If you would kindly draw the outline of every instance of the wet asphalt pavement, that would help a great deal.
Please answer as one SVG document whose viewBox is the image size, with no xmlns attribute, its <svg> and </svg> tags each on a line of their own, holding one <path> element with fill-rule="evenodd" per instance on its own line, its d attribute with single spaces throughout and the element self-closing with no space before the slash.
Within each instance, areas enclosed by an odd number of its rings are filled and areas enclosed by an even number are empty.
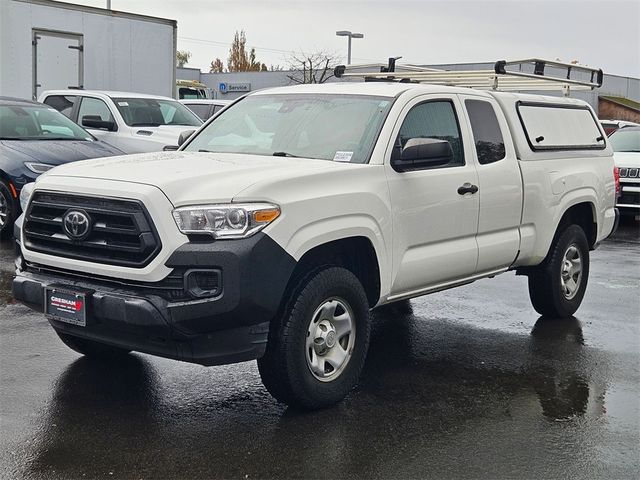
<svg viewBox="0 0 640 480">
<path fill-rule="evenodd" d="M 12 302 L 10 288 L 13 266 L 12 245 L 0 245 L 0 478 L 68 479 L 91 478 L 127 479 L 188 478 L 628 478 L 640 478 L 640 234 L 637 223 L 627 223 L 613 241 L 606 241 L 592 256 L 591 275 L 585 301 L 573 320 L 540 319 L 529 304 L 525 278 L 510 274 L 411 301 L 411 311 L 389 308 L 376 312 L 369 355 L 360 386 L 340 405 L 320 412 L 300 413 L 275 402 L 261 385 L 255 362 L 209 368 L 136 354 L 116 364 L 92 363 L 63 346 L 42 316 Z"/>
</svg>

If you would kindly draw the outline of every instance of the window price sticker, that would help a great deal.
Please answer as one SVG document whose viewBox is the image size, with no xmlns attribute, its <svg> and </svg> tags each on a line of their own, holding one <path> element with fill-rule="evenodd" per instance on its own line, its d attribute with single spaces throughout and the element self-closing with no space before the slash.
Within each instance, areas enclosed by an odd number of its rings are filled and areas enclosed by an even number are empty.
<svg viewBox="0 0 640 480">
<path fill-rule="evenodd" d="M 339 162 L 350 162 L 353 155 L 353 152 L 345 151 L 336 151 L 335 155 L 333 160 Z"/>
</svg>

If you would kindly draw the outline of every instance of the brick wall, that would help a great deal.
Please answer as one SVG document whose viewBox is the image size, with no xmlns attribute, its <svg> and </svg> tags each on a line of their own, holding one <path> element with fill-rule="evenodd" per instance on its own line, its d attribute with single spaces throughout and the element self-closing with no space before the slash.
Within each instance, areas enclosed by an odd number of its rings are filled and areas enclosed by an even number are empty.
<svg viewBox="0 0 640 480">
<path fill-rule="evenodd" d="M 623 120 L 640 123 L 640 111 L 613 101 L 600 97 L 598 101 L 598 117 L 601 119 L 608 119 Z"/>
</svg>

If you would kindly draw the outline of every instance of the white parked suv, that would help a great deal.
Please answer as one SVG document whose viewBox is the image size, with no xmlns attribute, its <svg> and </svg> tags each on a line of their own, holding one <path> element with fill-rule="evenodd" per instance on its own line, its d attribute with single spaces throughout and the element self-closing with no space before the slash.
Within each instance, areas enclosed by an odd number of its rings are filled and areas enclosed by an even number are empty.
<svg viewBox="0 0 640 480">
<path fill-rule="evenodd" d="M 265 386 L 278 400 L 306 408 L 319 408 L 341 400 L 356 384 L 368 351 L 371 308 L 462 285 L 512 270 L 528 277 L 532 306 L 542 315 L 567 318 L 578 309 L 587 288 L 590 252 L 613 231 L 617 218 L 612 150 L 590 106 L 579 100 L 409 83 L 346 83 L 284 87 L 253 92 L 224 110 L 174 152 L 85 161 L 55 168 L 22 195 L 26 212 L 16 226 L 19 252 L 13 290 L 16 299 L 45 314 L 58 335 L 70 348 L 87 355 L 119 355 L 133 350 L 208 366 L 256 359 Z"/>
<path fill-rule="evenodd" d="M 200 127 L 202 122 L 193 112 L 177 101 L 171 98 L 133 93 L 83 90 L 55 90 L 42 93 L 38 101 L 51 106 L 88 130 L 95 136 L 127 153 L 138 153 L 160 151 L 165 147 L 177 146 L 180 133 Z"/>
<path fill-rule="evenodd" d="M 640 215 L 640 127 L 624 127 L 613 133 L 609 138 L 610 143 L 614 151 L 614 160 L 615 164 L 618 168 L 620 187 L 620 195 L 617 200 L 617 206 L 620 210 L 622 214 Z"/>
</svg>

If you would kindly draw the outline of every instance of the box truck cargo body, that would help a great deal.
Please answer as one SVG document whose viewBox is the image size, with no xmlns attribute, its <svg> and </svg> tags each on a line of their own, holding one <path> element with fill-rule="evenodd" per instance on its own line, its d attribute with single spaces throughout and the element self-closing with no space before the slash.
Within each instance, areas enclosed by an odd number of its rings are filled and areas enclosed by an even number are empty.
<svg viewBox="0 0 640 480">
<path fill-rule="evenodd" d="M 0 95 L 34 99 L 45 90 L 75 88 L 127 91 L 168 96 L 172 96 L 175 88 L 176 21 L 47 0 L 0 0 Z"/>
</svg>

